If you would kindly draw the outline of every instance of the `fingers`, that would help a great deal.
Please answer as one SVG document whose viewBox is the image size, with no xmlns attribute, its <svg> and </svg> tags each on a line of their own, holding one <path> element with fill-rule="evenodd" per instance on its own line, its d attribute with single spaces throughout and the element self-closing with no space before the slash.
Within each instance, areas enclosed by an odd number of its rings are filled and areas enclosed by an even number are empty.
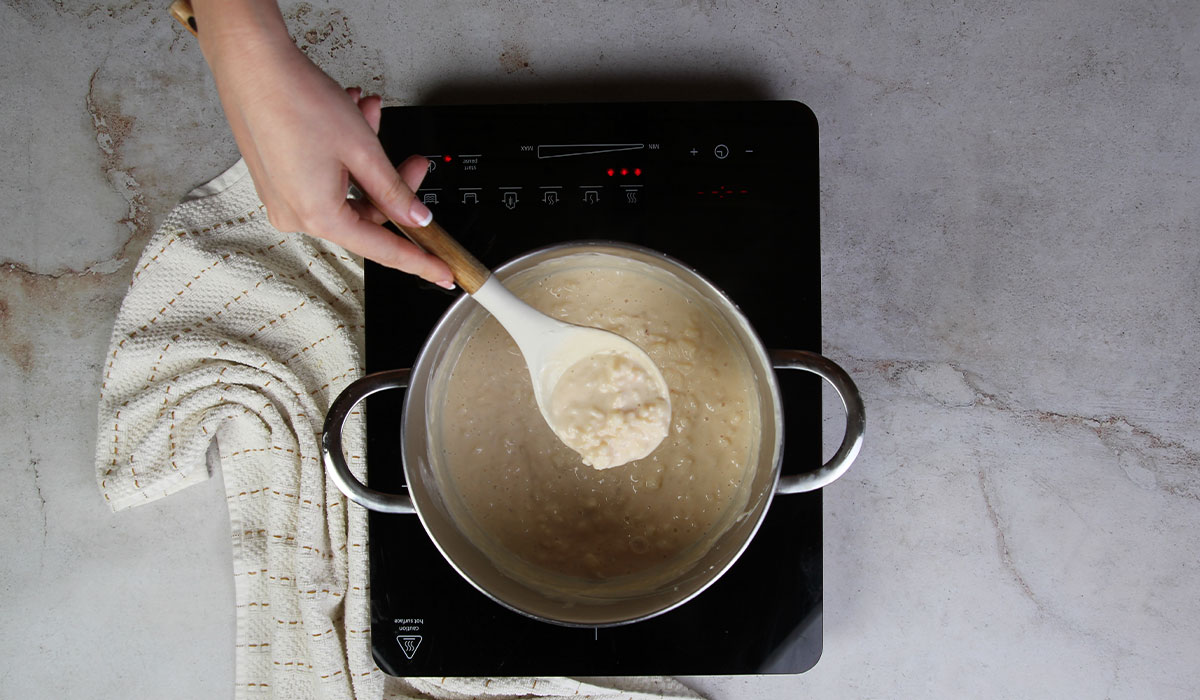
<svg viewBox="0 0 1200 700">
<path fill-rule="evenodd" d="M 375 133 L 378 134 L 381 121 L 382 99 L 378 96 L 368 96 L 364 97 L 362 89 L 357 87 L 346 88 L 347 93 L 359 108 L 360 112 Z"/>
<path fill-rule="evenodd" d="M 437 258 L 424 252 L 413 243 L 364 218 L 351 214 L 343 219 L 326 238 L 332 242 L 383 265 L 416 275 L 428 281 L 447 289 L 454 289 L 453 275 L 446 264 Z"/>
<path fill-rule="evenodd" d="M 391 164 L 378 141 L 374 141 L 372 146 L 360 148 L 349 157 L 346 164 L 351 174 L 377 207 L 395 222 L 410 226 L 424 227 L 433 219 L 432 212 L 415 197 L 409 182 L 414 182 L 419 185 L 415 166 L 409 164 L 410 159 L 403 164 L 408 181 Z"/>
<path fill-rule="evenodd" d="M 382 112 L 382 99 L 378 96 L 363 97 L 357 104 L 364 118 L 377 135 L 380 128 Z"/>
<path fill-rule="evenodd" d="M 429 160 L 423 156 L 417 155 L 413 155 L 408 158 L 399 165 L 396 169 L 402 181 L 415 193 L 419 188 L 429 170 Z"/>
<path fill-rule="evenodd" d="M 407 187 L 415 193 L 419 189 L 420 185 L 428 171 L 428 160 L 421 156 L 415 155 L 407 159 L 397 167 L 398 174 Z M 377 224 L 381 224 L 388 220 L 387 216 L 369 202 L 365 200 L 349 200 L 350 206 L 363 218 Z"/>
<path fill-rule="evenodd" d="M 364 119 L 375 133 L 378 133 L 381 123 L 382 101 L 379 96 L 363 96 L 361 88 L 353 87 L 346 90 L 347 94 L 355 101 Z M 395 168 L 401 180 L 410 193 L 415 193 L 428 171 L 428 160 L 420 156 L 413 155 Z M 358 205 L 353 205 L 362 217 L 379 224 L 389 217 Z M 376 198 L 367 190 L 372 200 Z M 360 187 L 367 188 L 360 182 Z M 401 221 L 407 225 L 412 225 L 407 222 Z"/>
<path fill-rule="evenodd" d="M 445 263 L 381 226 L 388 218 L 406 226 L 426 226 L 432 219 L 432 213 L 414 195 L 427 173 L 428 161 L 415 155 L 394 168 L 375 135 L 379 129 L 382 111 L 380 97 L 363 97 L 361 89 L 353 88 L 345 92 L 370 131 L 346 123 L 333 140 L 335 160 L 313 161 L 298 167 L 286 158 L 275 158 L 276 168 L 267 168 L 254 139 L 247 141 L 253 148 L 244 148 L 243 152 L 272 225 L 283 231 L 302 231 L 329 241 L 386 266 L 410 273 L 449 289 L 454 288 L 453 276 Z M 377 206 L 367 201 L 344 199 L 350 176 Z M 237 119 L 230 119 L 236 133 L 238 126 L 248 126 Z"/>
<path fill-rule="evenodd" d="M 359 217 L 377 225 L 381 225 L 387 221 L 387 217 L 380 211 L 368 202 L 361 200 L 347 200 L 347 204 L 359 215 Z"/>
</svg>

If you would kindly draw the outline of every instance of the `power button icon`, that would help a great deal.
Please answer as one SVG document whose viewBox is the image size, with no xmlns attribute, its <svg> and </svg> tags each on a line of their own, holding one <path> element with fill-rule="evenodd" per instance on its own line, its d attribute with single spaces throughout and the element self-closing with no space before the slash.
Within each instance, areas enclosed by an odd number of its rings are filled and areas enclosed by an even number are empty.
<svg viewBox="0 0 1200 700">
<path fill-rule="evenodd" d="M 718 144 L 713 151 L 714 155 L 719 159 L 725 159 L 729 154 L 729 148 L 724 144 Z"/>
</svg>

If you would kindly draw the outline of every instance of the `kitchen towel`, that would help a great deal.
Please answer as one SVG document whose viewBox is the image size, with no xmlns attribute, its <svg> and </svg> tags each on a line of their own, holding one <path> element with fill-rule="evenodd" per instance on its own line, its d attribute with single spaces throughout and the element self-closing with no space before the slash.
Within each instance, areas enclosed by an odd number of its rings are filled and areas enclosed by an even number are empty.
<svg viewBox="0 0 1200 700">
<path fill-rule="evenodd" d="M 342 388 L 363 374 L 363 270 L 361 260 L 322 240 L 272 228 L 243 161 L 190 195 L 166 217 L 139 259 L 114 327 L 102 383 L 96 458 L 97 478 L 102 496 L 114 511 L 149 502 L 209 477 L 209 468 L 221 469 L 231 521 L 236 600 L 235 698 L 426 698 L 493 697 L 696 698 L 690 690 L 670 678 L 613 679 L 587 682 L 563 678 L 479 678 L 395 679 L 378 670 L 371 656 L 366 511 L 345 499 L 324 473 L 318 440 L 326 409 Z M 361 416 L 352 415 L 344 434 L 344 445 L 351 468 L 362 478 L 364 437 Z"/>
</svg>

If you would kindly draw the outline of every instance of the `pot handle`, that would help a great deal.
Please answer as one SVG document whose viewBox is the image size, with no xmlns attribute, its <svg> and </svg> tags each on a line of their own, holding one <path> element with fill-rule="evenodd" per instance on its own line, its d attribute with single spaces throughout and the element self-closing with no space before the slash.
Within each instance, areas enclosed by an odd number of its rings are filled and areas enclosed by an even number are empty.
<svg viewBox="0 0 1200 700">
<path fill-rule="evenodd" d="M 346 387 L 333 402 L 326 416 L 321 441 L 323 456 L 327 472 L 340 491 L 353 501 L 370 510 L 386 513 L 411 514 L 416 512 L 408 494 L 391 494 L 371 489 L 358 480 L 349 469 L 342 450 L 342 430 L 346 419 L 354 407 L 369 395 L 385 390 L 408 387 L 410 369 L 400 369 L 377 372 L 360 378 Z"/>
<path fill-rule="evenodd" d="M 777 489 L 778 493 L 799 493 L 819 489 L 839 478 L 856 458 L 862 447 L 865 429 L 865 409 L 860 393 L 847 373 L 834 362 L 816 353 L 798 350 L 772 350 L 769 355 L 775 369 L 799 369 L 816 374 L 831 384 L 838 393 L 846 412 L 846 428 L 842 443 L 833 457 L 819 469 L 807 473 L 781 477 Z"/>
</svg>

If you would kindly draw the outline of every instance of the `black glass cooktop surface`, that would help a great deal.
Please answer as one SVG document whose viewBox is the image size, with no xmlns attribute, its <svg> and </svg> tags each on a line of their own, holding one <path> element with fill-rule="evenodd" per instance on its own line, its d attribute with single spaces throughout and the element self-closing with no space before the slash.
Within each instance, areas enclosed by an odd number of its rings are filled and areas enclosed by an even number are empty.
<svg viewBox="0 0 1200 700">
<path fill-rule="evenodd" d="M 603 239 L 631 242 L 667 253 L 707 276 L 742 308 L 767 347 L 820 351 L 820 280 L 818 136 L 816 119 L 808 108 L 797 102 L 735 102 L 406 107 L 384 109 L 381 140 L 395 163 L 417 152 L 431 159 L 430 171 L 418 193 L 440 223 L 490 268 L 540 246 L 568 240 Z M 530 619 L 494 603 L 461 578 L 432 546 L 416 515 L 369 514 L 373 652 L 381 669 L 398 676 L 619 675 L 697 675 L 804 672 L 816 664 L 822 649 L 822 500 L 819 492 L 775 497 L 760 530 L 740 559 L 713 586 L 676 610 L 642 622 L 600 629 L 567 628 Z M 455 295 L 398 272 L 368 263 L 366 273 L 366 360 L 368 372 L 412 366 L 425 338 Z M 804 372 L 781 373 L 786 427 L 783 473 L 796 473 L 819 466 L 821 458 L 821 380 Z M 402 391 L 368 398 L 368 484 L 377 490 L 398 491 L 404 487 L 400 450 Z"/>
</svg>

